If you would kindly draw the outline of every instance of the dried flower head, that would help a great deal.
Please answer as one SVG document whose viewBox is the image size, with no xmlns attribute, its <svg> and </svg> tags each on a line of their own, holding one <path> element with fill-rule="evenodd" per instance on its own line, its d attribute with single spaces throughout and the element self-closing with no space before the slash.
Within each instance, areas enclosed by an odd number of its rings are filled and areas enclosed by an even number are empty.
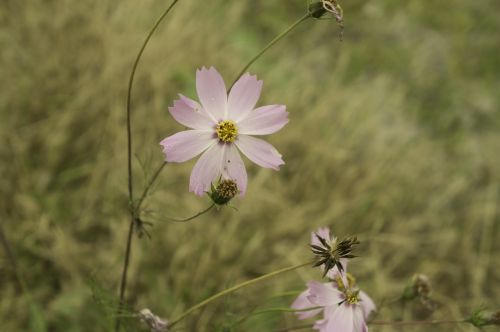
<svg viewBox="0 0 500 332">
<path fill-rule="evenodd" d="M 437 308 L 437 303 L 430 297 L 432 290 L 431 283 L 429 277 L 423 274 L 415 274 L 410 280 L 403 292 L 402 299 L 404 301 L 409 301 L 418 300 L 423 307 L 424 311 L 431 313 Z"/>
<path fill-rule="evenodd" d="M 224 179 L 219 182 L 215 188 L 212 184 L 212 190 L 209 195 L 213 202 L 218 205 L 222 205 L 226 204 L 233 198 L 238 194 L 238 187 L 235 181 L 228 179 Z"/>
<path fill-rule="evenodd" d="M 352 252 L 355 245 L 360 244 L 356 236 L 351 237 L 347 237 L 340 241 L 335 238 L 329 241 L 317 233 L 315 235 L 321 245 L 311 244 L 312 251 L 317 257 L 318 261 L 313 266 L 319 266 L 324 265 L 324 272 L 323 277 L 325 277 L 329 271 L 335 267 L 342 273 L 344 269 L 340 259 L 348 259 L 356 257 Z"/>
<path fill-rule="evenodd" d="M 337 0 L 321 0 L 318 2 L 314 2 L 309 5 L 309 11 L 312 17 L 319 19 L 324 17 L 325 15 L 330 14 L 336 21 L 340 29 L 339 36 L 340 40 L 343 40 L 344 22 L 343 10 Z"/>
<path fill-rule="evenodd" d="M 411 279 L 405 289 L 403 293 L 403 300 L 412 300 L 419 297 L 428 297 L 431 292 L 431 284 L 428 276 L 421 274 L 415 274 Z"/>
<path fill-rule="evenodd" d="M 151 332 L 167 332 L 168 322 L 166 319 L 163 319 L 158 316 L 154 315 L 149 309 L 145 308 L 140 311 L 138 315 L 142 322 L 144 322 L 149 327 Z"/>
</svg>

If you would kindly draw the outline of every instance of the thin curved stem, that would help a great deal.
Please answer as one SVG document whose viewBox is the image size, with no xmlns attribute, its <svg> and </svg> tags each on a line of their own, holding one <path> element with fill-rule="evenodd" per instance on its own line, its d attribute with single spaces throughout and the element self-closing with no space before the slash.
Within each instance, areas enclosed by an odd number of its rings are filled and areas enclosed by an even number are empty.
<svg viewBox="0 0 500 332">
<path fill-rule="evenodd" d="M 396 326 L 415 325 L 431 325 L 452 324 L 467 323 L 467 321 L 462 319 L 463 320 L 429 320 L 419 321 L 415 320 L 411 321 L 389 321 L 375 320 L 367 323 L 370 325 L 392 325 Z"/>
<path fill-rule="evenodd" d="M 131 251 L 132 237 L 135 221 L 135 210 L 133 207 L 133 183 L 132 160 L 132 143 L 131 120 L 131 99 L 133 83 L 135 75 L 139 62 L 146 47 L 150 39 L 160 24 L 167 15 L 179 0 L 174 0 L 162 14 L 158 19 L 146 37 L 137 55 L 133 65 L 128 84 L 126 109 L 127 115 L 127 155 L 128 177 L 129 206 L 131 214 L 131 218 L 127 240 L 126 250 L 120 286 L 120 296 L 118 310 L 118 314 L 120 314 L 122 309 L 127 281 L 127 274 Z M 118 315 L 115 324 L 115 331 L 120 331 L 121 320 Z"/>
<path fill-rule="evenodd" d="M 144 189 L 144 190 L 136 205 L 135 210 L 135 215 L 138 215 L 140 211 L 141 206 L 149 191 L 149 190 L 152 186 L 167 163 L 164 161 L 156 171 Z"/>
<path fill-rule="evenodd" d="M 467 320 L 430 320 L 428 321 L 373 321 L 366 323 L 369 325 L 389 325 L 400 326 L 421 325 L 437 325 L 467 323 Z M 299 325 L 283 329 L 276 331 L 277 332 L 283 332 L 294 331 L 303 329 L 312 328 L 312 324 L 302 324 L 304 325 Z"/>
<path fill-rule="evenodd" d="M 306 308 L 301 309 L 285 308 L 270 308 L 257 311 L 254 311 L 247 315 L 241 318 L 232 324 L 231 323 L 231 328 L 233 328 L 237 326 L 253 316 L 270 313 L 279 312 L 293 312 L 291 313 L 299 312 L 303 312 L 310 311 L 318 309 L 322 309 L 324 307 L 318 306 Z"/>
<path fill-rule="evenodd" d="M 171 10 L 179 0 L 174 0 L 170 5 L 162 14 L 157 20 L 153 27 L 148 34 L 143 43 L 138 53 L 133 65 L 128 84 L 127 97 L 127 123 L 128 155 L 128 179 L 129 199 L 131 205 L 133 201 L 133 188 L 132 165 L 132 145 L 131 122 L 131 98 L 133 83 L 135 75 L 139 62 L 146 47 L 150 39 L 160 24 L 166 16 Z"/>
<path fill-rule="evenodd" d="M 178 317 L 172 320 L 169 325 L 169 329 L 175 325 L 180 321 L 195 311 L 210 303 L 211 302 L 240 289 L 254 284 L 284 273 L 295 270 L 299 268 L 313 264 L 316 261 L 308 261 L 308 262 L 295 265 L 278 270 L 272 272 L 256 278 L 246 281 L 227 289 L 220 292 L 214 295 L 195 305 L 187 310 Z"/>
<path fill-rule="evenodd" d="M 214 203 L 212 203 L 209 207 L 201 211 L 194 215 L 183 219 L 179 219 L 167 217 L 165 217 L 165 219 L 171 222 L 188 222 L 210 211 L 216 204 Z"/>
<path fill-rule="evenodd" d="M 1 221 L 0 224 L 0 242 L 5 252 L 6 257 L 11 265 L 13 271 L 16 279 L 22 292 L 27 298 L 29 307 L 35 324 L 39 326 L 44 326 L 44 322 L 40 320 L 39 316 L 40 312 L 39 306 L 33 297 L 29 289 L 26 279 L 25 279 L 21 269 L 18 264 L 14 253 L 5 233 Z"/>
<path fill-rule="evenodd" d="M 127 282 L 127 275 L 130 258 L 132 241 L 133 236 L 133 232 L 135 225 L 135 219 L 132 215 L 131 219 L 128 232 L 126 249 L 123 268 L 122 273 L 120 287 L 120 296 L 117 313 L 115 324 L 115 331 L 118 332 L 120 328 L 121 321 L 120 316 L 123 306 L 124 298 Z"/>
<path fill-rule="evenodd" d="M 250 60 L 247 64 L 239 73 L 234 80 L 232 85 L 241 77 L 252 64 L 270 48 L 284 37 L 289 33 L 301 23 L 312 16 L 311 13 L 307 13 L 296 21 L 294 23 L 268 43 L 261 51 Z"/>
</svg>

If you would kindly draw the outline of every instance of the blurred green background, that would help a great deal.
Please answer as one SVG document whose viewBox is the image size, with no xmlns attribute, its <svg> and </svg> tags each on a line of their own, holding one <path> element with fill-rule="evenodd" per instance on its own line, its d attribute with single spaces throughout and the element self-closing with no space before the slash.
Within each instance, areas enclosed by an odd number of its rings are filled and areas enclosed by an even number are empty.
<svg viewBox="0 0 500 332">
<path fill-rule="evenodd" d="M 479 306 L 500 307 L 500 211 L 500 92 L 500 3 L 496 1 L 343 0 L 346 27 L 343 42 L 338 41 L 338 28 L 334 20 L 306 21 L 249 69 L 265 82 L 259 105 L 286 103 L 292 121 L 269 139 L 283 155 L 286 163 L 278 173 L 248 163 L 249 181 L 247 196 L 233 200 L 236 209 L 215 210 L 188 224 L 154 222 L 151 240 L 134 238 L 127 299 L 131 309 L 147 308 L 168 319 L 210 295 L 230 285 L 310 258 L 308 243 L 311 230 L 328 224 L 336 235 L 357 234 L 362 243 L 350 268 L 361 287 L 378 302 L 398 296 L 414 272 L 427 273 L 434 285 L 433 299 L 440 304 L 433 318 L 461 318 Z M 2 331 L 109 331 L 112 326 L 128 226 L 126 160 L 125 100 L 128 75 L 140 45 L 151 26 L 170 1 L 94 0 L 1 0 L 0 5 L 0 133 L 1 179 L 0 221 L 31 294 L 31 300 L 17 284 L 14 270 L 2 247 L 0 258 L 0 326 Z M 138 69 L 133 94 L 134 175 L 136 197 L 163 158 L 159 140 L 182 129 L 166 112 L 179 92 L 195 98 L 194 80 L 196 67 L 214 65 L 229 83 L 248 60 L 278 33 L 306 12 L 306 1 L 204 1 L 182 0 L 152 38 Z M 238 292 L 192 315 L 180 326 L 180 331 L 230 331 L 228 326 L 254 309 L 289 305 L 308 279 L 320 280 L 319 271 L 306 268 Z M 210 201 L 187 192 L 192 162 L 167 165 L 145 206 L 163 216 L 187 217 L 208 206 Z M 232 331 L 273 331 L 302 324 L 290 313 L 252 316 Z M 415 306 L 383 308 L 376 319 L 414 318 Z M 436 331 L 475 331 L 466 325 L 438 327 Z M 125 323 L 128 331 L 147 331 L 130 318 Z M 402 331 L 398 328 L 373 326 L 370 331 Z M 405 331 L 433 331 L 428 326 Z"/>
</svg>

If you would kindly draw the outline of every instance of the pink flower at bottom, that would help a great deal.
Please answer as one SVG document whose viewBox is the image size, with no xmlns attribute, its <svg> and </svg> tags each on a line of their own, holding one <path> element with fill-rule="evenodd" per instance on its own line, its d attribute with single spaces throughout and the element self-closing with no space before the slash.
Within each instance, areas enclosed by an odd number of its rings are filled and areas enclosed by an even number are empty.
<svg viewBox="0 0 500 332">
<path fill-rule="evenodd" d="M 182 162 L 192 159 L 203 152 L 193 169 L 191 174 L 189 190 L 200 196 L 210 191 L 212 184 L 220 179 L 229 179 L 235 182 L 241 195 L 245 193 L 247 185 L 247 175 L 245 167 L 238 150 L 259 166 L 276 170 L 284 163 L 279 152 L 270 144 L 263 140 L 249 135 L 267 135 L 279 131 L 288 121 L 288 114 L 285 105 L 271 105 L 254 108 L 261 94 L 262 82 L 248 73 L 242 76 L 232 87 L 228 95 L 224 81 L 220 74 L 212 67 L 208 69 L 204 68 L 196 71 L 196 89 L 201 104 L 182 95 L 174 103 L 173 107 L 169 107 L 169 111 L 176 121 L 191 129 L 169 136 L 160 142 L 167 162 Z"/>
<path fill-rule="evenodd" d="M 323 312 L 323 319 L 317 320 L 314 325 L 313 328 L 322 332 L 367 332 L 368 328 L 366 324 L 366 320 L 371 312 L 375 310 L 375 305 L 369 296 L 365 293 L 356 288 L 347 287 L 343 287 L 341 279 L 338 277 L 337 282 L 323 283 L 312 281 L 307 284 L 308 288 L 302 293 L 297 298 L 292 304 L 291 308 L 299 310 L 317 307 L 321 308 L 296 313 L 299 319 L 306 319 Z"/>
</svg>

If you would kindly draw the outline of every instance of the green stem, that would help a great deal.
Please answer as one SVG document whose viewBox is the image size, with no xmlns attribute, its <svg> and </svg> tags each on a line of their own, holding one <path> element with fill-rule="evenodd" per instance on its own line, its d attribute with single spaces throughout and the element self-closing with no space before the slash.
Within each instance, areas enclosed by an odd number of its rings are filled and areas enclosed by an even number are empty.
<svg viewBox="0 0 500 332">
<path fill-rule="evenodd" d="M 419 321 L 415 320 L 411 321 L 385 321 L 377 320 L 369 322 L 367 323 L 370 325 L 392 325 L 396 326 L 415 325 L 433 325 L 448 324 L 452 324 L 467 323 L 467 321 L 462 319 L 463 320 L 433 320 Z"/>
<path fill-rule="evenodd" d="M 220 292 L 214 295 L 195 305 L 187 310 L 175 319 L 173 319 L 169 325 L 169 328 L 173 327 L 173 326 L 193 312 L 210 303 L 211 302 L 240 289 L 254 284 L 284 273 L 295 270 L 299 268 L 313 264 L 316 261 L 307 261 L 309 262 L 299 264 L 278 270 L 250 280 L 246 281 L 227 289 Z"/>
<path fill-rule="evenodd" d="M 146 47 L 150 39 L 160 24 L 166 16 L 171 10 L 179 0 L 174 0 L 170 5 L 162 14 L 157 20 L 153 27 L 148 34 L 143 43 L 138 53 L 133 65 L 128 84 L 127 97 L 127 123 L 128 155 L 128 179 L 129 199 L 131 205 L 133 201 L 132 157 L 132 145 L 131 122 L 131 99 L 133 83 L 135 75 L 139 62 Z"/>
<path fill-rule="evenodd" d="M 163 169 L 166 165 L 167 164 L 166 162 L 162 162 L 160 166 L 155 172 L 153 176 L 150 180 L 149 182 L 144 189 L 143 193 L 139 199 L 135 208 L 135 216 L 139 215 L 141 206 L 149 191 L 149 190 L 152 186 Z"/>
<path fill-rule="evenodd" d="M 192 220 L 206 213 L 212 209 L 215 205 L 215 203 L 212 203 L 209 207 L 205 209 L 190 217 L 182 219 L 168 218 L 167 216 L 167 220 L 174 222 L 187 222 Z"/>
<path fill-rule="evenodd" d="M 448 324 L 452 324 L 467 323 L 467 320 L 432 320 L 428 321 L 373 321 L 366 323 L 369 325 L 392 325 L 396 326 L 415 325 L 431 325 Z M 285 332 L 312 328 L 312 325 L 308 324 L 303 324 L 305 325 L 300 325 L 287 328 L 276 331 L 277 332 Z"/>
<path fill-rule="evenodd" d="M 284 308 L 270 308 L 252 312 L 248 315 L 243 317 L 231 324 L 232 329 L 233 328 L 242 323 L 246 320 L 253 316 L 270 313 L 279 312 L 304 312 L 318 309 L 322 309 L 324 307 L 317 306 L 315 307 L 311 307 L 302 309 Z"/>
<path fill-rule="evenodd" d="M 160 24 L 167 15 L 179 0 L 174 0 L 162 14 L 158 19 L 146 37 L 137 55 L 133 65 L 128 84 L 126 109 L 127 115 L 127 154 L 128 176 L 129 205 L 131 213 L 131 218 L 127 240 L 126 250 L 120 288 L 120 297 L 119 301 L 118 314 L 120 314 L 122 310 L 127 280 L 127 274 L 131 251 L 132 237 L 135 220 L 135 210 L 133 207 L 133 185 L 132 162 L 132 143 L 131 120 L 131 99 L 133 83 L 135 75 L 139 62 L 146 47 L 150 39 Z M 115 331 L 120 331 L 121 320 L 118 315 L 115 322 Z"/>
<path fill-rule="evenodd" d="M 39 307 L 33 298 L 29 289 L 25 278 L 22 272 L 17 263 L 17 261 L 3 228 L 2 224 L 0 222 L 0 241 L 2 245 L 5 252 L 7 258 L 11 266 L 14 273 L 16 279 L 22 292 L 26 297 L 28 301 L 32 316 L 35 321 L 34 323 L 38 326 L 41 327 L 46 324 L 40 320 L 39 311 Z"/>
<path fill-rule="evenodd" d="M 231 86 L 241 77 L 252 64 L 270 48 L 289 33 L 301 23 L 312 16 L 311 13 L 307 13 L 302 17 L 300 18 L 285 30 L 282 32 L 272 40 L 255 56 L 254 56 L 240 72 L 236 77 Z"/>
</svg>

